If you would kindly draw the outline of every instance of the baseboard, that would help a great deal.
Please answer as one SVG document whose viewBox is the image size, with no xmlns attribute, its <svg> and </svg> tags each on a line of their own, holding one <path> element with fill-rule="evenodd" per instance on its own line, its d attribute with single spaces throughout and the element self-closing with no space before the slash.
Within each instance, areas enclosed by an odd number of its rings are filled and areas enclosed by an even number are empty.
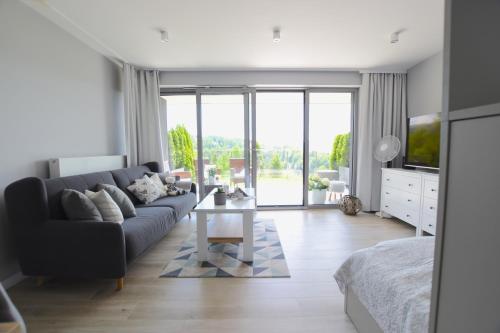
<svg viewBox="0 0 500 333">
<path fill-rule="evenodd" d="M 20 272 L 18 272 L 14 274 L 7 278 L 2 281 L 2 284 L 5 289 L 8 289 L 19 283 L 25 279 L 27 277 Z"/>
</svg>

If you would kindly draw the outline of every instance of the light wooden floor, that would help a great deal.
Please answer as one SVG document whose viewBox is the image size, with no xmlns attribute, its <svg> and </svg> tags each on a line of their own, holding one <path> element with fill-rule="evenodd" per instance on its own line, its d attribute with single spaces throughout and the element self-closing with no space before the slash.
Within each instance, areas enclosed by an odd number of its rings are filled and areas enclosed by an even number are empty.
<svg viewBox="0 0 500 333">
<path fill-rule="evenodd" d="M 260 216 L 275 219 L 292 278 L 259 279 L 255 278 L 229 278 L 193 279 L 157 278 L 168 261 L 174 256 L 177 248 L 194 227 L 194 221 L 184 220 L 162 241 L 131 265 L 125 280 L 125 288 L 119 292 L 114 291 L 114 281 L 69 281 L 53 280 L 41 287 L 37 287 L 31 278 L 10 289 L 9 293 L 25 319 L 30 333 L 43 332 L 142 332 L 193 332 L 267 332 L 356 332 L 343 310 L 343 298 L 332 276 L 341 263 L 355 250 L 372 245 L 383 240 L 414 236 L 415 230 L 405 224 L 364 214 L 349 218 L 336 210 L 318 210 L 298 211 L 259 211 Z"/>
</svg>

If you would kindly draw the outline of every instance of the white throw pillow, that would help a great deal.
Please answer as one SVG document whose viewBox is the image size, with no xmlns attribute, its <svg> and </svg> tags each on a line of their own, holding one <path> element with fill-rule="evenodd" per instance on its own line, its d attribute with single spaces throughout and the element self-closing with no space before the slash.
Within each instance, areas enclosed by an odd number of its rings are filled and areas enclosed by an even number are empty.
<svg viewBox="0 0 500 333">
<path fill-rule="evenodd" d="M 105 221 L 121 223 L 125 220 L 119 207 L 112 198 L 105 190 L 101 190 L 97 192 L 86 190 L 85 194 L 95 205 L 101 214 L 104 222 Z"/>
<path fill-rule="evenodd" d="M 160 197 L 162 197 L 167 196 L 167 192 L 161 179 L 157 172 L 153 174 L 153 175 L 149 177 L 150 179 L 157 188 L 159 189 L 160 193 Z"/>
<path fill-rule="evenodd" d="M 160 197 L 160 191 L 157 187 L 146 174 L 143 178 L 135 180 L 133 184 L 128 186 L 127 189 L 132 192 L 137 199 L 146 204 L 148 204 L 154 201 Z"/>
</svg>

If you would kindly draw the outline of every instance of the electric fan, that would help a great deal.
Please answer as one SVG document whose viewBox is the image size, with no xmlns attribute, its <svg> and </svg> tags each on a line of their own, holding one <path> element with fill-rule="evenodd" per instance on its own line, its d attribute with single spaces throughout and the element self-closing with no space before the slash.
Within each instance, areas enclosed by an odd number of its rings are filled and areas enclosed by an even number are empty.
<svg viewBox="0 0 500 333">
<path fill-rule="evenodd" d="M 388 135 L 383 137 L 378 143 L 375 149 L 374 154 L 374 158 L 379 161 L 384 163 L 392 161 L 399 153 L 401 146 L 400 140 L 396 136 Z"/>
</svg>

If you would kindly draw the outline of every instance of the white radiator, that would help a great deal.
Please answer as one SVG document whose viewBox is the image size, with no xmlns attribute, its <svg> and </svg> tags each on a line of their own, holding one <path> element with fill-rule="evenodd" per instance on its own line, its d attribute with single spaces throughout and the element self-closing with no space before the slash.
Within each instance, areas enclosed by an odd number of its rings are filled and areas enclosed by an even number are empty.
<svg viewBox="0 0 500 333">
<path fill-rule="evenodd" d="M 118 169 L 126 167 L 126 156 L 122 155 L 115 155 L 111 156 L 103 156 L 81 157 L 59 158 L 49 160 L 49 174 L 50 178 L 69 176 L 94 172 L 104 171 Z"/>
</svg>

